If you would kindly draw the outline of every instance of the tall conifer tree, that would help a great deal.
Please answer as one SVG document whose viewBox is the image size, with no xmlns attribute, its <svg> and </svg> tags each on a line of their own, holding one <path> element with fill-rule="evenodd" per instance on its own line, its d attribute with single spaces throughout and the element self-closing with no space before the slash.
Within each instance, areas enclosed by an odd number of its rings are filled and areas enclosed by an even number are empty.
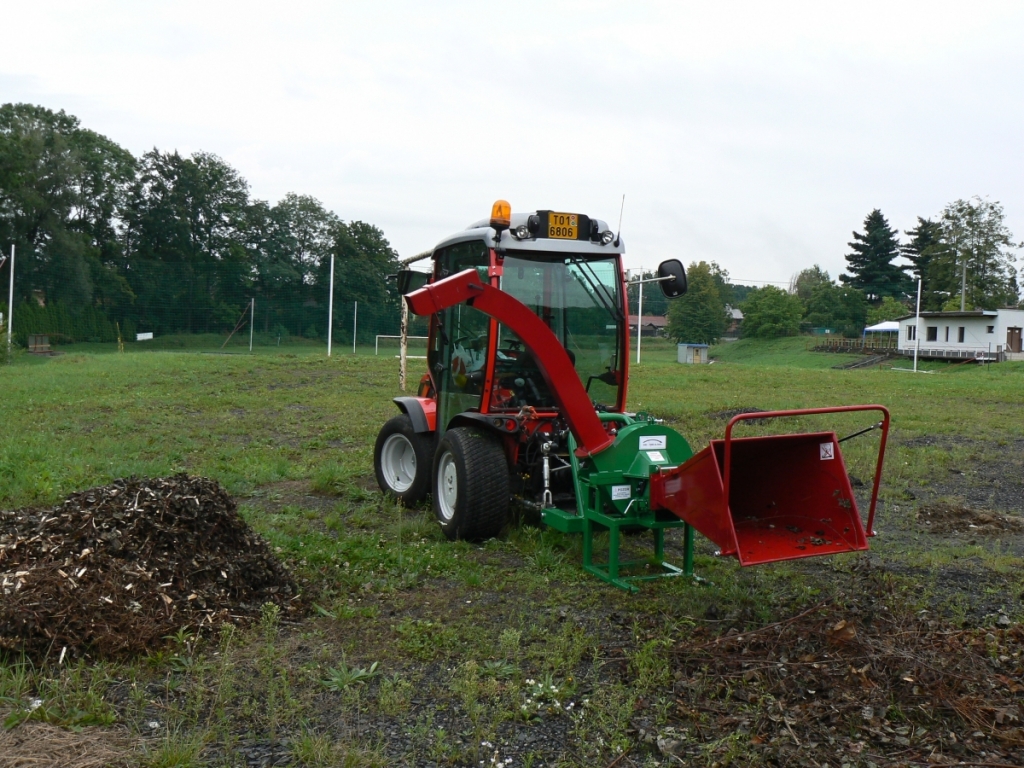
<svg viewBox="0 0 1024 768">
<path fill-rule="evenodd" d="M 875 209 L 864 220 L 864 233 L 852 232 L 854 240 L 847 244 L 854 250 L 846 256 L 851 274 L 840 274 L 840 280 L 845 284 L 864 291 L 870 301 L 878 303 L 885 296 L 900 297 L 910 289 L 909 280 L 902 268 L 892 263 L 895 258 L 900 255 L 897 233 L 889 224 L 879 209 Z"/>
</svg>

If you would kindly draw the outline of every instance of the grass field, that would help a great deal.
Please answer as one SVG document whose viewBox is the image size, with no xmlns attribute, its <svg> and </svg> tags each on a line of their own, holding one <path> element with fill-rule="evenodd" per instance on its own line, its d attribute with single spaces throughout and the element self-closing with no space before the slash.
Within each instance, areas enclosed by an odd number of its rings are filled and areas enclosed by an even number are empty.
<svg viewBox="0 0 1024 768">
<path fill-rule="evenodd" d="M 238 499 L 245 518 L 273 544 L 304 585 L 312 609 L 297 622 L 268 611 L 258 626 L 202 639 L 181 636 L 145 659 L 35 668 L 12 655 L 0 662 L 0 714 L 24 712 L 30 699 L 45 699 L 33 721 L 52 725 L 108 728 L 115 762 L 153 766 L 244 765 L 503 765 L 697 765 L 762 764 L 751 739 L 697 738 L 713 713 L 681 714 L 672 654 L 695 638 L 740 632 L 782 621 L 821 602 L 846 607 L 863 568 L 884 569 L 891 610 L 928 611 L 946 626 L 981 627 L 1024 619 L 1024 542 L 1021 537 L 937 537 L 921 529 L 916 513 L 923 503 L 947 502 L 995 512 L 1024 512 L 1024 364 L 929 366 L 932 376 L 885 370 L 832 371 L 840 356 L 806 352 L 804 338 L 765 344 L 738 342 L 715 348 L 715 365 L 678 366 L 673 345 L 645 342 L 644 361 L 631 377 L 630 408 L 661 415 L 698 449 L 724 431 L 723 411 L 882 403 L 892 411 L 893 432 L 886 462 L 878 529 L 870 555 L 789 562 L 743 571 L 701 542 L 696 567 L 706 584 L 677 579 L 649 584 L 638 597 L 628 595 L 582 574 L 578 541 L 526 524 L 512 524 L 501 537 L 479 546 L 444 541 L 428 508 L 405 510 L 383 499 L 373 483 L 372 444 L 379 426 L 396 411 L 397 360 L 367 352 L 326 358 L 318 346 L 226 355 L 163 351 L 124 355 L 74 351 L 44 361 L 20 356 L 0 373 L 0 509 L 55 504 L 67 494 L 129 475 L 158 476 L 182 471 L 216 478 Z M 851 475 L 869 480 L 876 435 L 843 444 Z M 787 429 L 833 428 L 842 436 L 866 424 L 863 415 L 795 420 Z M 685 763 L 644 738 L 652 732 L 688 733 L 693 748 Z M 778 424 L 743 428 L 746 434 L 772 432 Z"/>
</svg>

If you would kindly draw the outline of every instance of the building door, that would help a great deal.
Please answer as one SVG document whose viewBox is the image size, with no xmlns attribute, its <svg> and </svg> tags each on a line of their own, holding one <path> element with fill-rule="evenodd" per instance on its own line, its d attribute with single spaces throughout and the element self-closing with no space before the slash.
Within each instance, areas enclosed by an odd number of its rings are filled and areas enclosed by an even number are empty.
<svg viewBox="0 0 1024 768">
<path fill-rule="evenodd" d="M 1008 351 L 1018 353 L 1022 351 L 1022 328 L 1016 327 L 1007 328 L 1007 347 Z"/>
</svg>

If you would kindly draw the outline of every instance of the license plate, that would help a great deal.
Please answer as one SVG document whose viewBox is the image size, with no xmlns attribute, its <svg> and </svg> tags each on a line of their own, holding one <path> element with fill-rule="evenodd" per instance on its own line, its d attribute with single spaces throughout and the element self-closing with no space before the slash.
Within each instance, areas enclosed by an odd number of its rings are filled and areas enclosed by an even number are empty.
<svg viewBox="0 0 1024 768">
<path fill-rule="evenodd" d="M 555 239 L 577 239 L 578 235 L 578 215 L 576 214 L 549 212 L 548 231 L 548 237 Z"/>
</svg>

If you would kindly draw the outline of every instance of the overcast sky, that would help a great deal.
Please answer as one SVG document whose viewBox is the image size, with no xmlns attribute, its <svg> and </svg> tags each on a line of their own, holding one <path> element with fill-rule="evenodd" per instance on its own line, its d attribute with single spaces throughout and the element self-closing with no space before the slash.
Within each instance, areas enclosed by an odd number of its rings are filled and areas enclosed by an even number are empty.
<svg viewBox="0 0 1024 768">
<path fill-rule="evenodd" d="M 715 260 L 737 280 L 782 281 L 815 262 L 837 277 L 852 233 L 875 206 L 902 232 L 955 199 L 978 195 L 1002 202 L 1017 240 L 1024 238 L 1024 4 L 972 2 L 797 3 L 651 2 L 243 2 L 35 2 L 5 3 L 0 51 L 0 101 L 31 102 L 70 114 L 138 155 L 152 148 L 218 153 L 249 181 L 253 197 L 275 201 L 290 191 L 314 196 L 345 220 L 361 219 L 379 226 L 402 257 L 412 255 L 488 213 L 493 199 L 507 198 L 515 210 L 551 209 L 580 212 L 617 224 L 622 194 L 626 195 L 623 229 L 628 265 L 652 267 L 666 257 Z"/>
</svg>

